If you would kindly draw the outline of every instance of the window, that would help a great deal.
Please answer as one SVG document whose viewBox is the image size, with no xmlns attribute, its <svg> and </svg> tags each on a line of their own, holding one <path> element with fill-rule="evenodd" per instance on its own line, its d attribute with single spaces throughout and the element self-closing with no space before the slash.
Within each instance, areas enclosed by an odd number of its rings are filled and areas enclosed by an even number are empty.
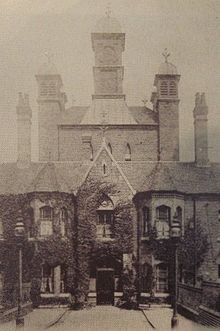
<svg viewBox="0 0 220 331">
<path fill-rule="evenodd" d="M 177 86 L 175 81 L 170 81 L 169 90 L 169 95 L 172 96 L 177 96 Z"/>
<path fill-rule="evenodd" d="M 53 219 L 53 208 L 52 208 L 49 206 L 45 206 L 41 208 L 40 209 L 40 235 L 43 236 L 47 236 L 52 235 L 53 231 L 52 221 Z"/>
<path fill-rule="evenodd" d="M 151 289 L 152 271 L 152 266 L 150 264 L 146 263 L 142 265 L 142 291 L 147 292 L 149 292 Z"/>
<path fill-rule="evenodd" d="M 166 264 L 162 263 L 161 263 L 156 266 L 156 291 L 159 292 L 165 293 L 168 292 L 168 268 Z"/>
<path fill-rule="evenodd" d="M 143 236 L 147 236 L 148 235 L 149 225 L 149 208 L 145 207 L 144 206 L 142 210 L 143 226 Z"/>
<path fill-rule="evenodd" d="M 57 92 L 56 83 L 55 81 L 47 81 L 46 83 L 45 81 L 41 83 L 40 88 L 40 95 L 43 97 L 52 97 L 56 96 Z"/>
<path fill-rule="evenodd" d="M 3 223 L 1 218 L 0 221 L 0 239 L 3 239 Z"/>
<path fill-rule="evenodd" d="M 220 210 L 218 210 L 218 220 L 220 223 Z"/>
<path fill-rule="evenodd" d="M 43 293 L 53 293 L 54 291 L 54 275 L 53 268 L 48 265 L 49 264 L 44 264 L 42 268 L 42 274 L 41 291 Z"/>
<path fill-rule="evenodd" d="M 157 233 L 158 237 L 165 238 L 169 238 L 170 224 L 170 208 L 164 205 L 157 207 L 156 212 L 156 225 Z"/>
<path fill-rule="evenodd" d="M 102 169 L 104 177 L 105 176 L 107 175 L 107 166 L 105 162 L 102 163 Z"/>
<path fill-rule="evenodd" d="M 60 217 L 59 221 L 60 229 L 61 236 L 64 237 L 66 235 L 67 221 L 68 217 L 67 216 L 67 212 L 66 208 L 61 208 L 60 213 Z"/>
<path fill-rule="evenodd" d="M 110 143 L 108 143 L 108 149 L 111 154 L 112 154 L 112 148 Z"/>
<path fill-rule="evenodd" d="M 91 142 L 90 145 L 90 161 L 93 161 L 93 148 Z"/>
<path fill-rule="evenodd" d="M 125 159 L 126 161 L 130 161 L 131 159 L 131 149 L 129 144 L 127 142 L 126 148 Z"/>
<path fill-rule="evenodd" d="M 28 221 L 27 224 L 28 222 L 27 226 L 28 238 L 33 238 L 35 235 L 35 227 L 34 216 L 34 212 L 33 208 L 29 208 L 27 212 L 28 216 L 27 214 Z"/>
<path fill-rule="evenodd" d="M 101 239 L 106 238 L 112 238 L 113 236 L 114 219 L 113 204 L 111 200 L 109 198 L 108 200 L 104 200 L 97 211 L 97 238 Z"/>
<path fill-rule="evenodd" d="M 168 85 L 167 81 L 162 81 L 160 85 L 160 90 L 161 96 L 168 96 Z"/>
</svg>

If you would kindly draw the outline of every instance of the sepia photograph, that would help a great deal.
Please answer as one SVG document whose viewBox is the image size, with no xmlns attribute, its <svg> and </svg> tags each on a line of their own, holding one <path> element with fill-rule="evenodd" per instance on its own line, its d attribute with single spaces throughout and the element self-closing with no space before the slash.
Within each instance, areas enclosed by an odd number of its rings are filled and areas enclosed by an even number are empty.
<svg viewBox="0 0 220 331">
<path fill-rule="evenodd" d="M 0 331 L 42 331 L 151 331 L 191 331 L 220 330 L 220 81 L 220 0 L 0 0 L 0 257 Z"/>
</svg>

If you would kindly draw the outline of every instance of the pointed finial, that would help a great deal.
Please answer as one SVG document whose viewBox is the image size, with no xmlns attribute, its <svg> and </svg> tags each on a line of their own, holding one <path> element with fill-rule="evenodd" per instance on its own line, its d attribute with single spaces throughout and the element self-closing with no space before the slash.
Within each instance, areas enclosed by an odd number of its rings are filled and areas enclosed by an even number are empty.
<svg viewBox="0 0 220 331">
<path fill-rule="evenodd" d="M 43 54 L 46 56 L 48 63 L 49 63 L 53 62 L 51 61 L 54 55 L 50 52 L 48 51 L 47 51 Z"/>
<path fill-rule="evenodd" d="M 170 56 L 170 52 L 169 54 L 166 47 L 164 51 L 162 54 L 163 55 L 165 59 L 165 63 L 168 63 L 168 57 Z"/>
<path fill-rule="evenodd" d="M 106 12 L 105 12 L 107 17 L 110 18 L 112 10 L 111 12 L 111 5 L 109 2 L 107 6 Z"/>
</svg>

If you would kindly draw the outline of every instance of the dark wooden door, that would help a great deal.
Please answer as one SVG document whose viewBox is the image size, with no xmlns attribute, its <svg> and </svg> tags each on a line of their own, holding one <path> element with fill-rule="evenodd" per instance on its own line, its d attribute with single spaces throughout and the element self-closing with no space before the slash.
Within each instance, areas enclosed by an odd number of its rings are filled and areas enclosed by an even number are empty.
<svg viewBox="0 0 220 331">
<path fill-rule="evenodd" d="M 101 269 L 97 269 L 96 285 L 97 297 L 97 305 L 114 305 L 114 270 L 109 268 L 103 268 Z"/>
</svg>

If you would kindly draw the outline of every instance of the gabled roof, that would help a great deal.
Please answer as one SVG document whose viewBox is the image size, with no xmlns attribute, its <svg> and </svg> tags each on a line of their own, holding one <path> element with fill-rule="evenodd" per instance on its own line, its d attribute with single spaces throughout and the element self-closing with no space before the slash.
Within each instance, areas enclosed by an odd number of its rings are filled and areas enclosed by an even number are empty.
<svg viewBox="0 0 220 331">
<path fill-rule="evenodd" d="M 157 118 L 157 114 L 153 111 L 150 109 L 146 107 L 136 106 L 129 106 L 129 110 L 131 114 L 134 118 L 138 124 L 143 125 L 154 125 L 158 123 Z"/>
<path fill-rule="evenodd" d="M 199 194 L 206 193 L 211 193 L 220 194 L 220 163 L 211 163 L 209 167 L 197 167 L 195 163 L 191 162 L 139 162 L 130 161 L 128 162 L 119 162 L 120 166 L 133 187 L 137 192 L 152 191 L 177 191 L 185 193 Z"/>
<path fill-rule="evenodd" d="M 103 143 L 93 162 L 89 163 L 84 163 L 75 161 L 59 162 L 33 162 L 26 168 L 20 168 L 17 163 L 0 164 L 0 194 L 14 194 L 45 191 L 52 192 L 57 191 L 67 193 L 72 193 L 76 191 L 87 177 L 95 165 L 103 150 L 108 155 L 115 168 L 117 169 L 129 188 L 133 193 L 137 192 L 158 191 L 176 191 L 188 194 L 204 194 L 209 193 L 216 194 L 220 194 L 220 163 L 211 163 L 209 167 L 197 167 L 195 163 L 171 162 L 149 162 L 145 161 L 141 162 L 129 161 L 117 162 L 109 151 L 105 143 Z"/>
<path fill-rule="evenodd" d="M 83 181 L 85 181 L 87 178 L 89 174 L 93 168 L 96 164 L 96 163 L 100 156 L 103 151 L 107 152 L 106 153 L 113 163 L 118 170 L 120 174 L 124 180 L 128 187 L 134 196 L 135 192 L 136 193 L 134 189 L 130 183 L 128 179 L 121 168 L 119 164 L 114 158 L 112 154 L 109 150 L 106 144 L 105 138 L 103 138 L 103 141 L 101 146 L 98 152 L 91 165 L 88 169 L 84 177 Z"/>
</svg>

